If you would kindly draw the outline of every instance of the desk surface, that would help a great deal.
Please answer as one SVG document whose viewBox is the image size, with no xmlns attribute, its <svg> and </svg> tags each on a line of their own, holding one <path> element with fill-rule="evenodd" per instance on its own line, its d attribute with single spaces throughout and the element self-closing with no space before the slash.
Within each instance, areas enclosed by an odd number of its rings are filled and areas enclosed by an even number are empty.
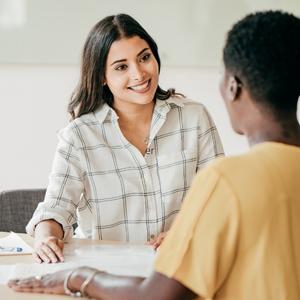
<svg viewBox="0 0 300 300">
<path fill-rule="evenodd" d="M 16 300 L 32 300 L 39 299 L 43 300 L 62 299 L 72 299 L 68 296 L 46 295 L 42 294 L 20 293 L 15 292 L 7 287 L 6 285 L 0 285 L 0 299 L 7 300 L 5 299 Z M 13 256 L 0 256 L 0 265 L 8 264 L 25 263 L 30 263 L 34 261 L 31 255 L 15 255 Z M 70 244 L 78 246 L 83 245 L 92 245 L 107 244 L 107 242 L 85 239 L 71 239 Z M 25 234 L 19 234 L 28 244 L 33 245 L 33 239 L 29 236 Z M 5 237 L 9 233 L 4 232 L 0 232 L 0 238 Z M 83 299 L 85 298 L 80 298 Z"/>
</svg>

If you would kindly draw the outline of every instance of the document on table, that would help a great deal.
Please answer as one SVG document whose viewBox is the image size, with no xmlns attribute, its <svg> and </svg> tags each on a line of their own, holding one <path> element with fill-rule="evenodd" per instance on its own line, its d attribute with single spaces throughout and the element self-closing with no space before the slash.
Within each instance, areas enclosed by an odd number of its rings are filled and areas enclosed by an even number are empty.
<svg viewBox="0 0 300 300">
<path fill-rule="evenodd" d="M 143 245 L 130 245 L 124 244 L 120 245 L 116 244 L 108 245 L 81 246 L 80 248 L 75 249 L 71 246 L 67 244 L 64 251 L 65 255 L 65 262 L 61 263 L 51 264 L 42 263 L 42 264 L 33 263 L 29 264 L 17 264 L 13 266 L 8 265 L 0 266 L 0 274 L 7 274 L 7 276 L 0 275 L 0 284 L 5 284 L 10 278 L 22 278 L 31 276 L 42 275 L 55 272 L 60 270 L 71 269 L 81 266 L 87 266 L 99 269 L 114 274 L 119 275 L 138 276 L 145 277 L 149 276 L 152 270 L 155 257 L 155 252 L 151 246 Z"/>
<path fill-rule="evenodd" d="M 14 255 L 31 254 L 33 251 L 32 247 L 27 244 L 19 235 L 13 232 L 12 231 L 9 235 L 3 238 L 0 238 L 0 255 Z"/>
</svg>

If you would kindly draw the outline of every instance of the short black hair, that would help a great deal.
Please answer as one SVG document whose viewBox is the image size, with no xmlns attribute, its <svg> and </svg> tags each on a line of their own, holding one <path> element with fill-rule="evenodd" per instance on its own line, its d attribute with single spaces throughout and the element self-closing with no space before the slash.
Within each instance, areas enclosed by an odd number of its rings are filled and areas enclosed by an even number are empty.
<svg viewBox="0 0 300 300">
<path fill-rule="evenodd" d="M 234 25 L 228 33 L 227 38 L 223 52 L 223 60 L 225 69 L 238 78 L 248 90 L 254 101 L 259 102 L 269 108 L 278 115 L 295 112 L 297 111 L 297 104 L 300 93 L 300 19 L 292 14 L 280 11 L 264 11 L 248 15 Z"/>
</svg>

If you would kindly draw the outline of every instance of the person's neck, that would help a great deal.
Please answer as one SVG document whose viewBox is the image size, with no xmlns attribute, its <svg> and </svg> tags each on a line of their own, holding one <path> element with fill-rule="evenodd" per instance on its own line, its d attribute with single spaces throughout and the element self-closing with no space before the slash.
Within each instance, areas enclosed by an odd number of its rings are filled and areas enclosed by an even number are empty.
<svg viewBox="0 0 300 300">
<path fill-rule="evenodd" d="M 300 146 L 300 126 L 296 116 L 291 116 L 290 118 L 286 118 L 283 120 L 277 120 L 274 118 L 262 117 L 255 122 L 255 126 L 247 129 L 245 133 L 249 142 L 250 146 L 260 143 L 265 142 L 276 142 L 291 145 Z"/>
<path fill-rule="evenodd" d="M 147 124 L 151 123 L 154 106 L 155 105 L 154 101 L 144 105 L 134 104 L 128 103 L 130 104 L 118 104 L 114 105 L 114 109 L 116 112 L 119 118 L 119 126 L 125 129 L 133 129 L 139 127 L 140 125 Z"/>
</svg>

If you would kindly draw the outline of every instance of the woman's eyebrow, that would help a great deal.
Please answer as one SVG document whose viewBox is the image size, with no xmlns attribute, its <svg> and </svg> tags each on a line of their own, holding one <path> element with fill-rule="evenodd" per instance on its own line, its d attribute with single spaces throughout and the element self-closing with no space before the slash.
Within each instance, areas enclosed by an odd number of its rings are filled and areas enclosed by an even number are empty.
<svg viewBox="0 0 300 300">
<path fill-rule="evenodd" d="M 119 59 L 121 60 L 117 60 L 112 63 L 111 66 L 117 63 L 126 61 L 126 59 Z"/>
<path fill-rule="evenodd" d="M 111 65 L 111 66 L 117 63 L 124 62 L 127 60 L 125 59 L 121 59 L 114 61 Z M 137 55 L 137 57 L 141 55 L 144 51 L 149 50 L 149 48 L 144 48 L 144 49 L 140 51 Z"/>
<path fill-rule="evenodd" d="M 148 46 L 147 48 L 145 48 L 138 53 L 137 56 L 140 56 L 144 51 L 149 50 Z"/>
</svg>

